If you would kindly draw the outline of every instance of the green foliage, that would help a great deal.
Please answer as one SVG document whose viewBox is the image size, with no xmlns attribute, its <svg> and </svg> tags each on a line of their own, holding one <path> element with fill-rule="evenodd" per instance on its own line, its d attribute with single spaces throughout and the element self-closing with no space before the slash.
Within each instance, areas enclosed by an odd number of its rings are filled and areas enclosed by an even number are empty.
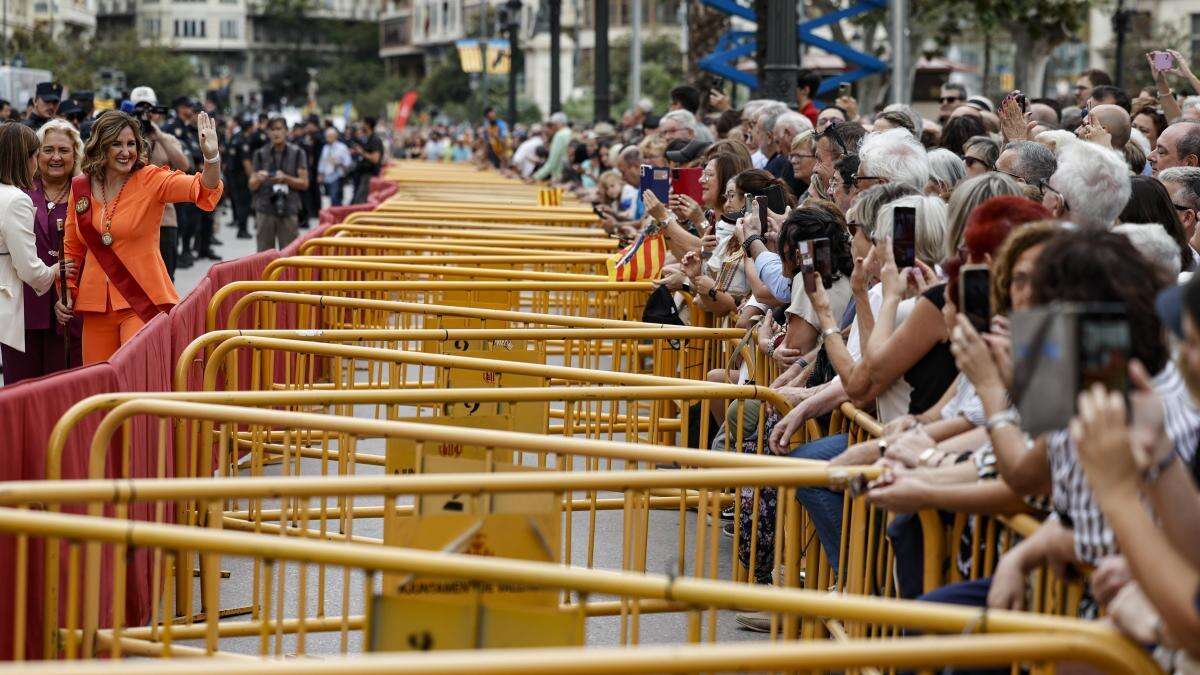
<svg viewBox="0 0 1200 675">
<path fill-rule="evenodd" d="M 1096 3 L 1091 0 L 918 0 L 910 4 L 910 25 L 931 27 L 937 46 L 936 53 L 953 40 L 962 38 L 964 30 L 973 31 L 979 34 L 1006 32 L 1010 35 L 1020 35 L 1032 43 L 1059 44 L 1078 34 L 1086 26 L 1090 8 Z"/>
<path fill-rule="evenodd" d="M 195 70 L 187 57 L 158 44 L 140 44 L 137 35 L 131 30 L 100 35 L 83 43 L 52 40 L 47 32 L 40 31 L 15 33 L 9 43 L 8 50 L 10 54 L 19 53 L 24 56 L 29 67 L 50 70 L 56 78 L 71 89 L 92 89 L 92 74 L 102 68 L 122 69 L 130 86 L 146 85 L 155 89 L 160 101 L 167 101 L 176 96 L 195 93 L 197 86 Z"/>
<path fill-rule="evenodd" d="M 651 100 L 657 110 L 665 110 L 669 102 L 670 89 L 685 81 L 683 58 L 676 40 L 666 35 L 653 35 L 642 40 L 642 96 Z M 636 103 L 628 100 L 630 66 L 628 38 L 623 38 L 612 43 L 610 54 L 611 112 L 618 118 L 622 111 Z"/>
<path fill-rule="evenodd" d="M 420 86 L 421 99 L 434 107 L 441 107 L 454 104 L 465 104 L 470 101 L 473 95 L 468 74 L 463 72 L 456 49 L 447 49 L 439 60 L 431 64 Z"/>
</svg>

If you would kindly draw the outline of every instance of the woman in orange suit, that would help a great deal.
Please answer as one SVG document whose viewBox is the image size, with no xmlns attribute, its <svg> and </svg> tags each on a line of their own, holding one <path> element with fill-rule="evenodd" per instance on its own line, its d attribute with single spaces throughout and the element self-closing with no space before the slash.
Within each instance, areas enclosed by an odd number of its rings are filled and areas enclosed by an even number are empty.
<svg viewBox="0 0 1200 675">
<path fill-rule="evenodd" d="M 149 320 L 178 303 L 178 297 L 159 250 L 159 230 L 164 204 L 190 201 L 206 211 L 213 211 L 223 191 L 217 135 L 213 121 L 202 111 L 196 121 L 204 160 L 202 173 L 191 175 L 147 163 L 147 149 L 138 120 L 120 111 L 107 111 L 95 121 L 84 152 L 83 174 L 73 178 L 65 227 L 65 257 L 83 265 L 83 271 L 73 289 L 74 304 L 69 308 L 60 303 L 55 306 L 61 324 L 77 312 L 83 317 L 83 364 L 105 361 Z"/>
</svg>

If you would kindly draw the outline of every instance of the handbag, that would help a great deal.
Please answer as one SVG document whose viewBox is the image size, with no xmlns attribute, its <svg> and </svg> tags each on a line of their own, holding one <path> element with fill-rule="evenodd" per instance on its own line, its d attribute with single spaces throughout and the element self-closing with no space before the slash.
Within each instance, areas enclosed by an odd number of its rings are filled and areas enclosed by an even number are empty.
<svg viewBox="0 0 1200 675">
<path fill-rule="evenodd" d="M 656 288 L 649 296 L 643 310 L 642 322 L 647 323 L 683 326 L 683 322 L 679 315 L 678 308 L 674 301 L 673 294 L 663 285 Z"/>
</svg>

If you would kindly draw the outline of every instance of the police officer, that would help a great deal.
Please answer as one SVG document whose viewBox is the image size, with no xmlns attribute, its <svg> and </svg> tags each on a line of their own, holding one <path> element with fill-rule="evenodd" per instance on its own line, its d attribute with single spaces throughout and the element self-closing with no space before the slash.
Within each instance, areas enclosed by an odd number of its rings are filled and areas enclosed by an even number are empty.
<svg viewBox="0 0 1200 675">
<path fill-rule="evenodd" d="M 237 239 L 248 239 L 252 237 L 248 229 L 248 219 L 250 214 L 252 194 L 248 186 L 248 175 L 245 167 L 252 161 L 253 154 L 249 138 L 257 131 L 254 117 L 248 114 L 242 117 L 238 128 L 229 141 L 226 157 L 228 158 L 223 164 L 226 168 L 226 184 L 233 215 L 233 224 L 237 229 Z"/>
<path fill-rule="evenodd" d="M 62 91 L 62 85 L 54 82 L 41 82 L 36 85 L 35 97 L 32 102 L 32 110 L 26 119 L 22 123 L 36 131 L 56 115 Z"/>
<path fill-rule="evenodd" d="M 196 258 L 203 257 L 213 260 L 221 260 L 212 250 L 212 213 L 202 211 L 193 204 L 181 203 L 177 205 L 178 231 L 181 247 L 177 265 L 185 268 L 194 260 L 193 250 Z M 198 142 L 198 131 L 195 125 L 195 112 L 197 105 L 188 96 L 179 96 L 171 102 L 176 117 L 164 127 L 164 131 L 176 137 L 180 142 L 193 167 L 202 166 L 203 158 Z"/>
</svg>

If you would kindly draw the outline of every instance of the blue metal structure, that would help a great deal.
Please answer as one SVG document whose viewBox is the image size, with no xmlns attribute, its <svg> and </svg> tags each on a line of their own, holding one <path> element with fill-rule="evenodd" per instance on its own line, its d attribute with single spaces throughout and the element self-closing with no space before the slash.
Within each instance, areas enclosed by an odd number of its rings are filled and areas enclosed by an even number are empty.
<svg viewBox="0 0 1200 675">
<path fill-rule="evenodd" d="M 841 58 L 847 63 L 858 67 L 822 81 L 818 95 L 834 90 L 843 82 L 853 82 L 869 75 L 886 71 L 888 67 L 882 60 L 846 45 L 816 35 L 814 31 L 844 19 L 887 7 L 887 0 L 858 0 L 842 10 L 797 24 L 797 37 L 800 42 L 814 46 Z M 699 60 L 698 64 L 703 70 L 754 89 L 758 88 L 755 74 L 740 72 L 736 66 L 738 60 L 755 53 L 755 33 L 751 31 L 730 30 L 720 37 L 713 53 Z M 752 8 L 741 4 L 735 0 L 701 0 L 701 3 L 724 13 L 754 22 L 757 18 Z"/>
</svg>

